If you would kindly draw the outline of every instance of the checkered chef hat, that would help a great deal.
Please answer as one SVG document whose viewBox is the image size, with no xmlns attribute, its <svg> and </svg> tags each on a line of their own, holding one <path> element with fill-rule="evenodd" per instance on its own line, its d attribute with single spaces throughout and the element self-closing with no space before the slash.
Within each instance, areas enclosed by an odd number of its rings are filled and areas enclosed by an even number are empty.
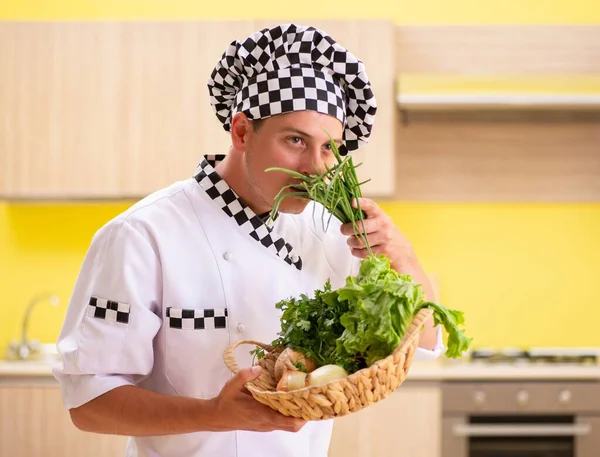
<svg viewBox="0 0 600 457">
<path fill-rule="evenodd" d="M 361 143 L 367 143 L 373 126 L 377 105 L 363 62 L 349 52 L 324 32 L 313 27 L 285 24 L 254 33 L 244 40 L 233 41 L 218 62 L 211 75 L 208 84 L 211 103 L 217 117 L 226 131 L 230 131 L 232 116 L 241 111 L 253 120 L 262 119 L 278 114 L 309 109 L 336 117 L 344 126 L 342 154 L 357 149 Z"/>
</svg>

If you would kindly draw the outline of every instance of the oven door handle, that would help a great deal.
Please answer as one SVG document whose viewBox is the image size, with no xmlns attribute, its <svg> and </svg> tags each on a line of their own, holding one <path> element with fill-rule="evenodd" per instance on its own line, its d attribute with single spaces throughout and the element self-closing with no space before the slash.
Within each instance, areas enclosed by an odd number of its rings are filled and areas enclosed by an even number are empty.
<svg viewBox="0 0 600 457">
<path fill-rule="evenodd" d="M 483 425 L 465 424 L 455 424 L 452 429 L 453 434 L 457 436 L 493 436 L 497 437 L 524 436 L 581 436 L 591 434 L 591 424 L 580 423 L 582 424 L 555 425 L 545 424 L 541 425 L 501 424 L 494 425 L 488 424 Z"/>
</svg>

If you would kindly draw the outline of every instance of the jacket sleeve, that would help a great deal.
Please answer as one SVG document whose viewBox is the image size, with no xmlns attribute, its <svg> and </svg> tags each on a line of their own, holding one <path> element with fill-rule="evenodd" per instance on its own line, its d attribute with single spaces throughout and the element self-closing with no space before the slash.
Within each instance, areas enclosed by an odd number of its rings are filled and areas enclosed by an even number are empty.
<svg viewBox="0 0 600 457">
<path fill-rule="evenodd" d="M 443 337 L 441 324 L 436 327 L 437 334 L 436 343 L 435 347 L 431 350 L 425 349 L 418 346 L 414 356 L 414 361 L 420 361 L 435 360 L 446 352 L 446 348 L 443 342 Z"/>
<path fill-rule="evenodd" d="M 119 386 L 136 384 L 152 371 L 154 361 L 153 350 L 153 340 L 161 326 L 160 303 L 162 278 L 159 260 L 149 238 L 132 227 L 127 221 L 115 219 L 99 230 L 95 236 L 85 257 L 71 298 L 64 323 L 58 341 L 57 349 L 63 361 L 52 371 L 60 385 L 64 404 L 68 409 L 77 407 Z"/>
</svg>

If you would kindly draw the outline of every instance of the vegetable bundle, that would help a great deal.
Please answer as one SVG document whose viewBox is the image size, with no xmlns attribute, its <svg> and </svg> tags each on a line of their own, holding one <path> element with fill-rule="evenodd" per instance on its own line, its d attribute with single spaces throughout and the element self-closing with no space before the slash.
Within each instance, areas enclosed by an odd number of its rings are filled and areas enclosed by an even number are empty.
<svg viewBox="0 0 600 457">
<path fill-rule="evenodd" d="M 446 357 L 459 358 L 469 347 L 472 339 L 465 335 L 461 327 L 464 323 L 464 313 L 425 300 L 425 294 L 421 285 L 414 282 L 409 275 L 400 274 L 391 268 L 390 260 L 386 257 L 373 255 L 365 235 L 361 235 L 369 254 L 361 263 L 358 275 L 348 277 L 343 287 L 333 291 L 329 281 L 311 297 L 305 294 L 280 301 L 274 306 L 281 311 L 281 332 L 271 346 L 295 351 L 295 358 L 290 363 L 289 353 L 285 353 L 286 371 L 282 383 L 301 386 L 310 381 L 299 379 L 294 371 L 310 372 L 316 368 L 335 365 L 350 374 L 368 366 L 390 355 L 399 344 L 418 311 L 425 307 L 433 309 L 434 325 L 442 324 L 448 334 Z M 352 201 L 361 197 L 360 187 L 350 155 L 342 159 L 333 140 L 331 146 L 338 163 L 319 175 L 305 176 L 292 171 L 278 168 L 269 169 L 285 172 L 300 180 L 301 184 L 285 187 L 277 196 L 272 215 L 276 213 L 283 198 L 294 196 L 313 200 L 322 204 L 325 209 L 343 223 L 351 222 L 359 234 L 364 215 L 360 208 L 352 207 Z M 265 355 L 260 348 L 252 352 L 260 358 Z M 283 368 L 279 368 L 277 379 L 281 379 Z M 306 361 L 312 365 L 307 370 Z"/>
<path fill-rule="evenodd" d="M 352 373 L 390 355 L 399 344 L 417 312 L 424 307 L 433 308 L 435 325 L 442 324 L 448 333 L 446 357 L 459 358 L 468 348 L 472 339 L 464 335 L 460 327 L 464 322 L 463 312 L 448 309 L 434 303 L 425 301 L 423 287 L 413 282 L 409 275 L 401 275 L 391 268 L 387 257 L 371 255 L 362 261 L 359 275 L 347 277 L 345 286 L 333 291 L 329 281 L 311 297 L 305 294 L 278 302 L 275 306 L 282 311 L 280 336 L 271 344 L 275 347 L 290 348 L 301 353 L 307 358 L 314 361 L 318 367 L 326 365 L 337 365 Z"/>
</svg>

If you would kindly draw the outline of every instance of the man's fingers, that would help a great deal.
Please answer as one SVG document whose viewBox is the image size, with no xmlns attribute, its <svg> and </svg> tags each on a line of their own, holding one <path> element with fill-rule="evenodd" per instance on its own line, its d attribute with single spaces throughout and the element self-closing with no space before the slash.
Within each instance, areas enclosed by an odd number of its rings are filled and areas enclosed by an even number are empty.
<svg viewBox="0 0 600 457">
<path fill-rule="evenodd" d="M 351 254 L 356 257 L 359 258 L 363 259 L 367 257 L 370 253 L 369 252 L 366 248 L 351 248 Z M 382 245 L 376 245 L 378 246 L 373 246 L 371 247 L 371 251 L 374 255 L 378 256 L 384 254 L 385 254 L 385 252 Z"/>
<path fill-rule="evenodd" d="M 292 432 L 296 432 L 300 430 L 306 423 L 307 422 L 299 419 L 295 419 L 294 421 L 289 424 L 289 428 L 288 430 Z"/>
<path fill-rule="evenodd" d="M 293 431 L 291 432 L 299 431 L 306 423 L 306 421 L 302 419 L 294 418 L 283 416 L 285 420 L 282 422 L 276 424 L 277 428 L 282 428 L 288 431 Z"/>
<path fill-rule="evenodd" d="M 351 251 L 351 252 L 353 256 L 361 259 L 365 259 L 368 255 L 370 253 L 366 250 L 368 249 L 354 249 L 354 247 Z"/>
<path fill-rule="evenodd" d="M 367 219 L 362 221 L 356 221 L 356 228 L 352 222 L 350 222 L 342 225 L 340 229 L 342 234 L 348 236 L 365 233 L 368 234 L 378 231 L 379 227 L 379 219 Z"/>
<path fill-rule="evenodd" d="M 239 370 L 237 374 L 230 379 L 229 384 L 232 388 L 243 391 L 248 391 L 245 387 L 246 383 L 255 379 L 259 377 L 262 370 L 260 366 L 256 366 Z"/>
<path fill-rule="evenodd" d="M 389 234 L 378 232 L 367 236 L 368 243 L 372 250 L 378 246 L 383 245 L 389 242 L 390 240 Z M 355 235 L 347 238 L 347 243 L 351 248 L 358 249 L 365 249 L 366 245 L 364 237 Z"/>
<path fill-rule="evenodd" d="M 352 199 L 352 206 L 355 208 L 360 208 L 366 214 L 367 218 L 374 218 L 378 216 L 381 212 L 381 210 L 377 204 L 373 200 L 366 198 L 358 198 L 358 203 L 356 199 Z"/>
<path fill-rule="evenodd" d="M 265 415 L 266 420 L 272 423 L 274 427 L 279 428 L 279 429 L 284 428 L 290 430 L 298 430 L 303 427 L 306 423 L 305 419 L 298 418 L 291 416 L 287 416 L 265 405 L 259 403 L 260 406 Z"/>
</svg>

